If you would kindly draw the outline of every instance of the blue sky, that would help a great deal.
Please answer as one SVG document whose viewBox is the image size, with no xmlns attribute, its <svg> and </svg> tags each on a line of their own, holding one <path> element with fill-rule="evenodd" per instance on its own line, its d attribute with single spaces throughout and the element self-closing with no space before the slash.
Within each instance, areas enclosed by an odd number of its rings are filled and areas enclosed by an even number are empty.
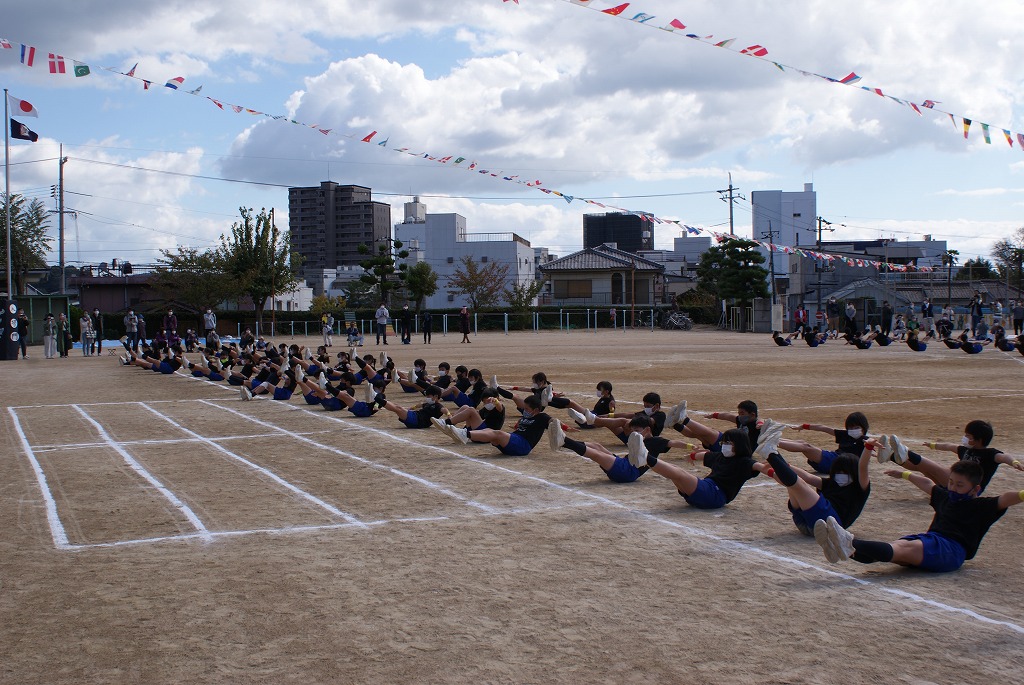
<svg viewBox="0 0 1024 685">
<path fill-rule="evenodd" d="M 411 195 L 422 195 L 430 212 L 461 212 L 474 232 L 516 232 L 562 255 L 582 246 L 582 214 L 600 210 L 577 201 L 571 204 L 523 186 L 450 168 L 356 140 L 215 108 L 209 100 L 163 89 L 164 80 L 184 75 L 186 91 L 203 85 L 202 95 L 361 137 L 375 128 L 391 145 L 465 157 L 570 194 L 721 230 L 729 210 L 714 191 L 726 187 L 728 173 L 746 198 L 755 190 L 800 190 L 813 181 L 820 214 L 838 226 L 835 238 L 945 239 L 965 257 L 987 256 L 992 244 L 1022 225 L 1024 151 L 1007 147 L 1000 128 L 1024 132 L 1021 102 L 1024 82 L 1024 6 L 1007 0 L 976 6 L 950 0 L 922 3 L 811 1 L 784 4 L 755 0 L 633 2 L 624 14 L 651 13 L 660 27 L 674 17 L 711 42 L 702 43 L 562 0 L 455 0 L 442 4 L 379 0 L 373 3 L 318 0 L 288 5 L 268 0 L 203 2 L 43 1 L 3 10 L 0 34 L 16 46 L 0 52 L 0 79 L 14 96 L 34 103 L 41 117 L 23 121 L 42 136 L 39 143 L 13 142 L 12 191 L 46 198 L 57 177 L 57 144 L 65 145 L 67 205 L 81 213 L 68 223 L 68 262 L 93 264 L 113 258 L 152 263 L 161 247 L 213 245 L 237 217 L 238 206 L 275 207 L 282 223 L 287 214 L 287 185 L 314 185 L 324 179 L 370 186 L 379 200 L 392 203 L 396 223 Z M 780 63 L 839 78 L 854 70 L 866 84 L 909 101 L 938 100 L 941 108 L 993 126 L 993 145 L 984 145 L 977 124 L 967 142 L 945 115 L 923 115 L 868 92 L 798 75 L 707 43 L 736 37 L 735 49 L 759 43 Z M 94 74 L 82 79 L 49 75 L 45 57 L 50 50 L 89 63 Z M 750 204 L 741 201 L 736 210 L 737 233 L 750 235 Z M 154 90 L 100 67 L 126 71 L 137 62 L 137 75 L 155 81 Z M 37 47 L 36 67 L 26 68 L 18 62 L 20 42 Z M 678 231 L 670 225 L 656 228 L 658 247 L 669 247 Z M 161 169 L 176 175 L 137 171 L 125 167 Z M 599 11 L 620 3 L 591 1 Z M 224 182 L 223 178 L 274 185 Z"/>
</svg>

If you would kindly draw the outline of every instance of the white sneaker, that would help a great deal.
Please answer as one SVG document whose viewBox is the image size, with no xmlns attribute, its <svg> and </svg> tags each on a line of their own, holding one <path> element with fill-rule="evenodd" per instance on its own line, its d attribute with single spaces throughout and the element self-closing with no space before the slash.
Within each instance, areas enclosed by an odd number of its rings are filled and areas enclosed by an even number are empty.
<svg viewBox="0 0 1024 685">
<path fill-rule="evenodd" d="M 892 460 L 894 451 L 889 442 L 888 436 L 882 435 L 875 439 L 876 445 L 876 459 L 879 464 L 884 464 Z"/>
<path fill-rule="evenodd" d="M 561 422 L 557 419 L 553 419 L 549 424 L 547 430 L 551 451 L 556 451 L 563 447 L 565 442 L 565 434 Z"/>
<path fill-rule="evenodd" d="M 757 446 L 754 451 L 754 456 L 765 459 L 773 453 L 777 452 L 785 425 L 774 421 L 770 419 L 765 419 L 762 425 Z"/>
<path fill-rule="evenodd" d="M 376 395 L 376 393 L 371 382 L 367 382 L 363 388 L 364 397 L 364 401 L 367 405 L 373 403 Z"/>
<path fill-rule="evenodd" d="M 827 527 L 827 531 L 829 542 L 836 552 L 841 560 L 848 560 L 855 552 L 852 543 L 854 539 L 854 535 L 842 527 L 836 519 L 830 516 L 826 519 Z"/>
<path fill-rule="evenodd" d="M 442 419 L 431 417 L 431 423 L 444 434 L 452 438 L 454 438 L 450 430 L 452 426 Z"/>
<path fill-rule="evenodd" d="M 550 385 L 546 385 L 543 389 L 540 397 L 543 408 L 547 406 L 553 398 L 553 387 Z"/>
<path fill-rule="evenodd" d="M 594 425 L 598 417 L 591 410 L 586 410 L 584 415 L 585 421 L 588 425 Z"/>
<path fill-rule="evenodd" d="M 205 354 L 201 352 L 199 363 L 201 367 L 208 368 L 208 361 Z"/>
<path fill-rule="evenodd" d="M 295 376 L 296 380 L 300 382 L 304 380 L 306 376 L 304 369 L 300 366 L 297 365 L 295 368 Z"/>
<path fill-rule="evenodd" d="M 416 367 L 414 365 L 407 374 L 407 381 L 414 384 L 417 382 L 418 378 Z"/>
<path fill-rule="evenodd" d="M 379 355 L 379 367 L 382 371 L 386 366 L 388 357 L 384 351 L 381 351 Z"/>
<path fill-rule="evenodd" d="M 814 531 L 814 538 L 821 548 L 827 560 L 831 563 L 838 563 L 840 557 L 831 542 L 828 535 L 828 526 L 825 520 L 820 519 L 815 522 Z"/>
<path fill-rule="evenodd" d="M 326 390 L 328 383 L 325 373 L 321 371 L 318 376 L 318 384 L 321 389 Z"/>
<path fill-rule="evenodd" d="M 253 399 L 253 396 L 250 390 L 246 386 L 242 385 L 240 388 L 240 396 L 243 401 L 248 401 Z"/>
<path fill-rule="evenodd" d="M 454 426 L 451 426 L 448 433 L 455 441 L 464 445 L 468 444 L 471 442 L 466 429 Z"/>
<path fill-rule="evenodd" d="M 304 349 L 304 353 L 303 358 L 307 361 L 311 361 L 313 360 L 313 356 L 311 351 L 310 348 L 306 347 Z"/>
<path fill-rule="evenodd" d="M 648 450 L 646 448 L 642 434 L 636 432 L 632 432 L 627 439 L 628 455 L 628 459 L 631 464 L 637 468 L 641 468 L 647 465 Z"/>
<path fill-rule="evenodd" d="M 666 426 L 674 426 L 682 422 L 686 416 L 686 402 L 685 400 L 670 409 L 666 419 Z"/>
<path fill-rule="evenodd" d="M 286 360 L 280 366 L 280 370 L 281 374 L 283 374 L 288 371 L 291 367 L 290 362 L 288 359 L 284 359 Z"/>
<path fill-rule="evenodd" d="M 888 440 L 890 448 L 892 452 L 892 461 L 900 465 L 905 464 L 908 459 L 908 450 L 907 448 L 896 435 L 890 435 Z"/>
<path fill-rule="evenodd" d="M 587 424 L 587 418 L 585 415 L 570 407 L 566 409 L 571 420 L 579 424 Z"/>
<path fill-rule="evenodd" d="M 500 387 L 498 383 L 497 375 L 492 375 L 488 385 L 491 389 L 496 390 Z"/>
</svg>

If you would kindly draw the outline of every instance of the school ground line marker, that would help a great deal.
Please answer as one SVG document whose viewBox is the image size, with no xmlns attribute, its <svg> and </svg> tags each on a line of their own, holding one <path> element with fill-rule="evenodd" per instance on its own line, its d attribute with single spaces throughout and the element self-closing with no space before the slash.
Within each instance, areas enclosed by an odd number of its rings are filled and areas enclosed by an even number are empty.
<svg viewBox="0 0 1024 685">
<path fill-rule="evenodd" d="M 139 402 L 142 407 L 156 416 L 224 455 L 248 467 L 301 498 L 321 508 L 329 513 L 350 523 L 358 525 L 364 525 L 357 517 L 345 512 L 287 481 L 271 471 L 254 463 L 243 457 L 183 426 L 172 419 L 149 407 Z"/>
<path fill-rule="evenodd" d="M 26 455 L 35 474 L 44 501 L 47 518 L 54 544 L 59 549 L 66 549 L 69 543 L 66 532 L 57 512 L 56 504 L 44 472 L 36 457 L 24 431 L 17 413 L 14 408 L 7 409 L 13 418 L 14 426 Z"/>
<path fill-rule="evenodd" d="M 213 540 L 210 532 L 191 508 L 183 502 L 150 473 L 122 447 L 118 446 L 104 428 L 83 409 L 76 405 L 70 405 L 84 418 L 91 424 L 109 446 L 116 451 L 135 472 L 154 487 L 196 528 L 199 537 L 208 542 Z"/>
<path fill-rule="evenodd" d="M 322 444 L 281 427 L 217 404 L 208 400 L 198 400 L 203 403 L 221 410 L 226 411 L 246 420 L 275 428 L 287 436 L 309 444 L 317 448 L 326 450 L 375 469 L 387 471 L 402 478 L 413 481 L 472 507 L 491 514 L 497 510 L 493 508 L 463 496 L 426 479 L 333 447 Z"/>
</svg>

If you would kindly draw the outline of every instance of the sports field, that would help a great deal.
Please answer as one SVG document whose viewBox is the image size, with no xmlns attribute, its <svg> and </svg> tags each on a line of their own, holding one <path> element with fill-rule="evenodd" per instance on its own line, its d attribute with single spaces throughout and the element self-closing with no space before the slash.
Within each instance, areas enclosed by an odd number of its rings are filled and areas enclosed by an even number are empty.
<svg viewBox="0 0 1024 685">
<path fill-rule="evenodd" d="M 437 430 L 408 430 L 388 411 L 364 420 L 292 401 L 244 401 L 226 385 L 120 367 L 112 356 L 45 360 L 37 347 L 29 360 L 0 363 L 3 394 L 0 491 L 0 681 L 4 683 L 948 683 L 1020 682 L 1024 666 L 1024 506 L 1011 508 L 986 537 L 976 558 L 957 573 L 934 575 L 886 565 L 828 564 L 815 542 L 798 534 L 786 510 L 784 489 L 762 477 L 751 481 L 726 509 L 710 512 L 690 509 L 667 480 L 651 472 L 629 485 L 613 484 L 594 463 L 567 451 L 550 452 L 544 439 L 528 458 L 506 458 L 488 445 L 458 446 Z M 686 398 L 690 411 L 730 411 L 744 398 L 756 401 L 762 418 L 840 426 L 852 410 L 867 413 L 872 433 L 897 433 L 924 454 L 948 463 L 954 455 L 924 449 L 925 438 L 959 442 L 968 419 L 988 419 L 996 428 L 995 448 L 1024 454 L 1024 356 L 988 349 L 974 357 L 933 344 L 922 354 L 901 345 L 860 351 L 833 341 L 818 349 L 776 347 L 768 337 L 705 330 L 488 334 L 461 345 L 457 334 L 387 348 L 402 369 L 421 355 L 432 371 L 441 360 L 478 368 L 507 385 L 528 385 L 532 372 L 545 371 L 557 390 L 589 406 L 598 380 L 611 380 L 620 410 L 636 410 L 645 391 L 660 392 L 666 407 Z M 885 541 L 927 528 L 932 512 L 923 493 L 872 464 L 872 495 L 853 532 Z M 1024 489 L 1024 474 L 1003 466 L 986 494 Z M 584 437 L 625 451 L 608 431 L 593 430 Z M 833 445 L 825 434 L 788 431 L 786 435 Z M 388 398 L 411 406 L 414 396 L 393 392 Z"/>
</svg>

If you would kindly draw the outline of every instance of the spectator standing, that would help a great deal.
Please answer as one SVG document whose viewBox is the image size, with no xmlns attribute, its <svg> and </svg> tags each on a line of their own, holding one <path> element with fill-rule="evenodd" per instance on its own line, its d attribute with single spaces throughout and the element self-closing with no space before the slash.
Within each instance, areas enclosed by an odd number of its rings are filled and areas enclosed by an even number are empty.
<svg viewBox="0 0 1024 685">
<path fill-rule="evenodd" d="M 1014 334 L 1020 336 L 1024 331 L 1024 300 L 1018 299 L 1011 307 L 1013 320 Z"/>
<path fill-rule="evenodd" d="M 921 315 L 921 329 L 926 332 L 926 338 L 930 337 L 934 338 L 934 309 L 928 297 L 925 297 L 920 307 Z"/>
<path fill-rule="evenodd" d="M 401 316 L 401 338 L 402 344 L 411 344 L 412 313 L 409 309 L 408 304 L 404 304 Z"/>
<path fill-rule="evenodd" d="M 44 356 L 47 360 L 55 358 L 57 350 L 57 325 L 52 313 L 47 313 L 44 319 L 43 326 L 43 334 Z"/>
<path fill-rule="evenodd" d="M 163 324 L 162 329 L 165 335 L 169 339 L 172 337 L 177 337 L 178 320 L 173 311 L 174 310 L 169 309 L 166 316 L 163 319 Z"/>
<path fill-rule="evenodd" d="M 123 321 L 127 339 L 126 343 L 129 348 L 138 351 L 138 318 L 135 314 L 133 309 L 129 309 L 128 313 L 123 317 Z"/>
<path fill-rule="evenodd" d="M 335 321 L 333 315 L 327 312 L 322 318 L 323 345 L 330 348 L 333 344 L 333 336 Z"/>
<path fill-rule="evenodd" d="M 204 337 L 209 337 L 211 334 L 216 332 L 217 324 L 217 317 L 215 313 L 213 313 L 212 308 L 208 307 L 203 317 L 204 333 Z"/>
<path fill-rule="evenodd" d="M 143 314 L 137 314 L 137 326 L 136 349 L 137 352 L 139 347 L 147 344 L 147 331 L 146 322 Z"/>
<path fill-rule="evenodd" d="M 387 337 L 387 323 L 390 316 L 389 311 L 383 301 L 375 312 L 376 334 L 376 344 L 381 345 L 381 339 L 383 336 L 383 344 L 388 346 Z"/>
<path fill-rule="evenodd" d="M 95 332 L 91 317 L 87 312 L 83 312 L 80 322 L 80 339 L 82 346 L 82 350 L 83 356 L 91 356 L 95 338 Z"/>
<path fill-rule="evenodd" d="M 882 334 L 887 336 L 891 333 L 893 317 L 894 312 L 889 302 L 887 300 L 883 302 L 881 313 L 881 322 L 880 322 Z"/>
<path fill-rule="evenodd" d="M 24 309 L 19 309 L 17 316 L 17 331 L 19 335 L 19 341 L 22 359 L 28 359 L 27 350 L 27 343 L 30 327 L 30 321 L 24 311 Z"/>
<path fill-rule="evenodd" d="M 841 311 L 840 306 L 833 295 L 826 303 L 827 332 L 831 333 L 833 338 L 838 337 L 839 322 Z"/>
<path fill-rule="evenodd" d="M 469 339 L 470 327 L 470 317 L 467 306 L 463 306 L 460 310 L 459 316 L 460 326 L 460 332 L 462 333 L 463 337 L 460 342 L 465 343 L 469 343 L 473 342 Z"/>
<path fill-rule="evenodd" d="M 432 332 L 432 314 L 428 311 L 423 311 L 421 314 L 421 326 L 423 334 L 423 340 L 424 344 L 431 344 Z"/>
<path fill-rule="evenodd" d="M 982 298 L 979 292 L 977 290 L 969 306 L 969 311 L 971 318 L 971 331 L 973 336 L 976 331 L 983 318 L 983 305 Z"/>
<path fill-rule="evenodd" d="M 1002 324 L 1003 312 L 1003 305 L 1001 300 L 997 300 L 993 307 L 993 324 Z"/>
<path fill-rule="evenodd" d="M 856 318 L 857 311 L 855 306 L 852 301 L 846 304 L 845 311 L 845 332 L 852 336 L 856 335 L 858 331 L 857 329 Z"/>
<path fill-rule="evenodd" d="M 57 346 L 60 357 L 65 358 L 69 357 L 69 350 L 73 341 L 70 330 L 70 323 L 65 313 L 61 312 L 58 317 L 57 324 Z"/>
<path fill-rule="evenodd" d="M 104 334 L 104 323 L 99 307 L 94 307 L 92 315 L 95 333 L 96 349 L 96 355 L 102 355 L 102 346 Z"/>
</svg>

